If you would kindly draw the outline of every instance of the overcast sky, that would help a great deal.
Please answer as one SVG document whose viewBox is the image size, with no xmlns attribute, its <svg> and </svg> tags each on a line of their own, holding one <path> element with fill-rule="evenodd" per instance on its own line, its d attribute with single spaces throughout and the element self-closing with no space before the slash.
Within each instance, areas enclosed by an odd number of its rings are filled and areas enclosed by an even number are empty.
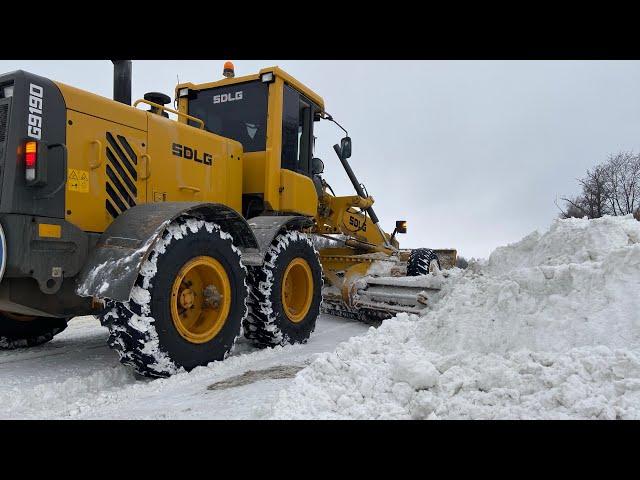
<svg viewBox="0 0 640 480">
<path fill-rule="evenodd" d="M 262 67 L 278 65 L 325 98 L 326 110 L 348 130 L 353 142 L 352 167 L 376 201 L 375 208 L 385 230 L 392 230 L 396 219 L 408 220 L 409 233 L 399 239 L 403 247 L 457 248 L 460 255 L 485 257 L 497 246 L 516 241 L 533 230 L 546 229 L 559 212 L 553 202 L 559 196 L 577 193 L 576 177 L 617 150 L 640 150 L 640 61 L 257 61 L 235 60 L 236 76 L 255 73 Z M 141 98 L 146 91 L 161 91 L 173 97 L 176 81 L 200 83 L 220 79 L 224 60 L 210 61 L 133 61 L 133 99 Z M 22 69 L 111 98 L 112 92 L 112 64 L 108 61 L 0 61 L 0 72 Z M 323 122 L 316 129 L 316 154 L 326 162 L 325 177 L 339 194 L 352 194 L 352 188 L 331 146 L 339 141 L 341 131 L 331 123 Z"/>
</svg>

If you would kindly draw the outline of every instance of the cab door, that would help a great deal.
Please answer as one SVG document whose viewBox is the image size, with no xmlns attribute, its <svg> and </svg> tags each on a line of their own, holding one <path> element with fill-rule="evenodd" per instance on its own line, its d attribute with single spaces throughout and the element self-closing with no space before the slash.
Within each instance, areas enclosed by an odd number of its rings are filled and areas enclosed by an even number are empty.
<svg viewBox="0 0 640 480">
<path fill-rule="evenodd" d="M 313 128 L 314 114 L 319 108 L 296 90 L 285 84 L 283 98 L 281 163 L 280 178 L 280 210 L 312 216 L 316 215 L 318 200 L 317 193 L 311 177 L 311 169 L 313 148 Z"/>
</svg>

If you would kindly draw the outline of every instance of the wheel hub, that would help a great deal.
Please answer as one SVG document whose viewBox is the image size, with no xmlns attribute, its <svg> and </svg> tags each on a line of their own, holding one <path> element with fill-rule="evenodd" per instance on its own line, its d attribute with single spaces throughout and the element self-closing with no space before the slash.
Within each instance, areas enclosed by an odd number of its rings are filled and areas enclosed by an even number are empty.
<svg viewBox="0 0 640 480">
<path fill-rule="evenodd" d="M 170 305 L 172 319 L 178 333 L 186 340 L 192 343 L 204 343 L 209 341 L 217 335 L 224 325 L 230 310 L 231 302 L 231 284 L 226 271 L 220 262 L 211 257 L 199 256 L 190 260 L 180 269 L 174 281 L 171 294 Z"/>
<path fill-rule="evenodd" d="M 309 311 L 312 302 L 314 289 L 312 272 L 308 262 L 302 258 L 295 258 L 288 265 L 283 276 L 282 285 L 282 303 L 285 313 L 290 320 L 295 323 L 301 322 L 306 316 Z"/>
<path fill-rule="evenodd" d="M 213 308 L 218 308 L 223 298 L 218 289 L 212 284 L 206 287 L 203 292 L 204 298 L 204 302 L 205 306 Z"/>
<path fill-rule="evenodd" d="M 180 304 L 183 308 L 184 309 L 188 309 L 192 308 L 194 301 L 195 297 L 195 293 L 189 288 L 185 288 L 180 295 Z"/>
</svg>

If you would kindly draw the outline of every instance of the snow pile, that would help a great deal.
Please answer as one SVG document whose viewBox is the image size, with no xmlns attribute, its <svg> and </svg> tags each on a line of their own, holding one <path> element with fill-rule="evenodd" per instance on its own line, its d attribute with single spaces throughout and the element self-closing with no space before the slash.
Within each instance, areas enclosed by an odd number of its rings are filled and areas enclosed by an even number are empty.
<svg viewBox="0 0 640 480">
<path fill-rule="evenodd" d="M 496 249 L 487 261 L 473 262 L 467 270 L 453 270 L 444 289 L 447 294 L 421 318 L 402 314 L 381 326 L 338 346 L 335 352 L 321 355 L 313 364 L 299 373 L 291 387 L 281 393 L 270 414 L 276 418 L 630 418 L 640 418 L 640 252 L 640 223 L 629 216 L 590 220 L 582 219 L 556 220 L 546 234 L 533 233 L 517 243 Z"/>
</svg>

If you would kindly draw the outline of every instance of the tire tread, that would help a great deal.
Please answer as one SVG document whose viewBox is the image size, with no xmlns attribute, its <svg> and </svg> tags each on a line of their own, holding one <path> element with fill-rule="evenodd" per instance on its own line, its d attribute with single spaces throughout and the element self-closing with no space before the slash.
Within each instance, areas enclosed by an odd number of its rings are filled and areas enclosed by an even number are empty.
<svg viewBox="0 0 640 480">
<path fill-rule="evenodd" d="M 440 263 L 437 255 L 433 250 L 426 248 L 418 248 L 411 251 L 407 266 L 407 276 L 416 276 L 427 275 L 429 272 L 429 266 L 432 261 L 436 259 L 438 267 L 440 267 Z"/>
</svg>

